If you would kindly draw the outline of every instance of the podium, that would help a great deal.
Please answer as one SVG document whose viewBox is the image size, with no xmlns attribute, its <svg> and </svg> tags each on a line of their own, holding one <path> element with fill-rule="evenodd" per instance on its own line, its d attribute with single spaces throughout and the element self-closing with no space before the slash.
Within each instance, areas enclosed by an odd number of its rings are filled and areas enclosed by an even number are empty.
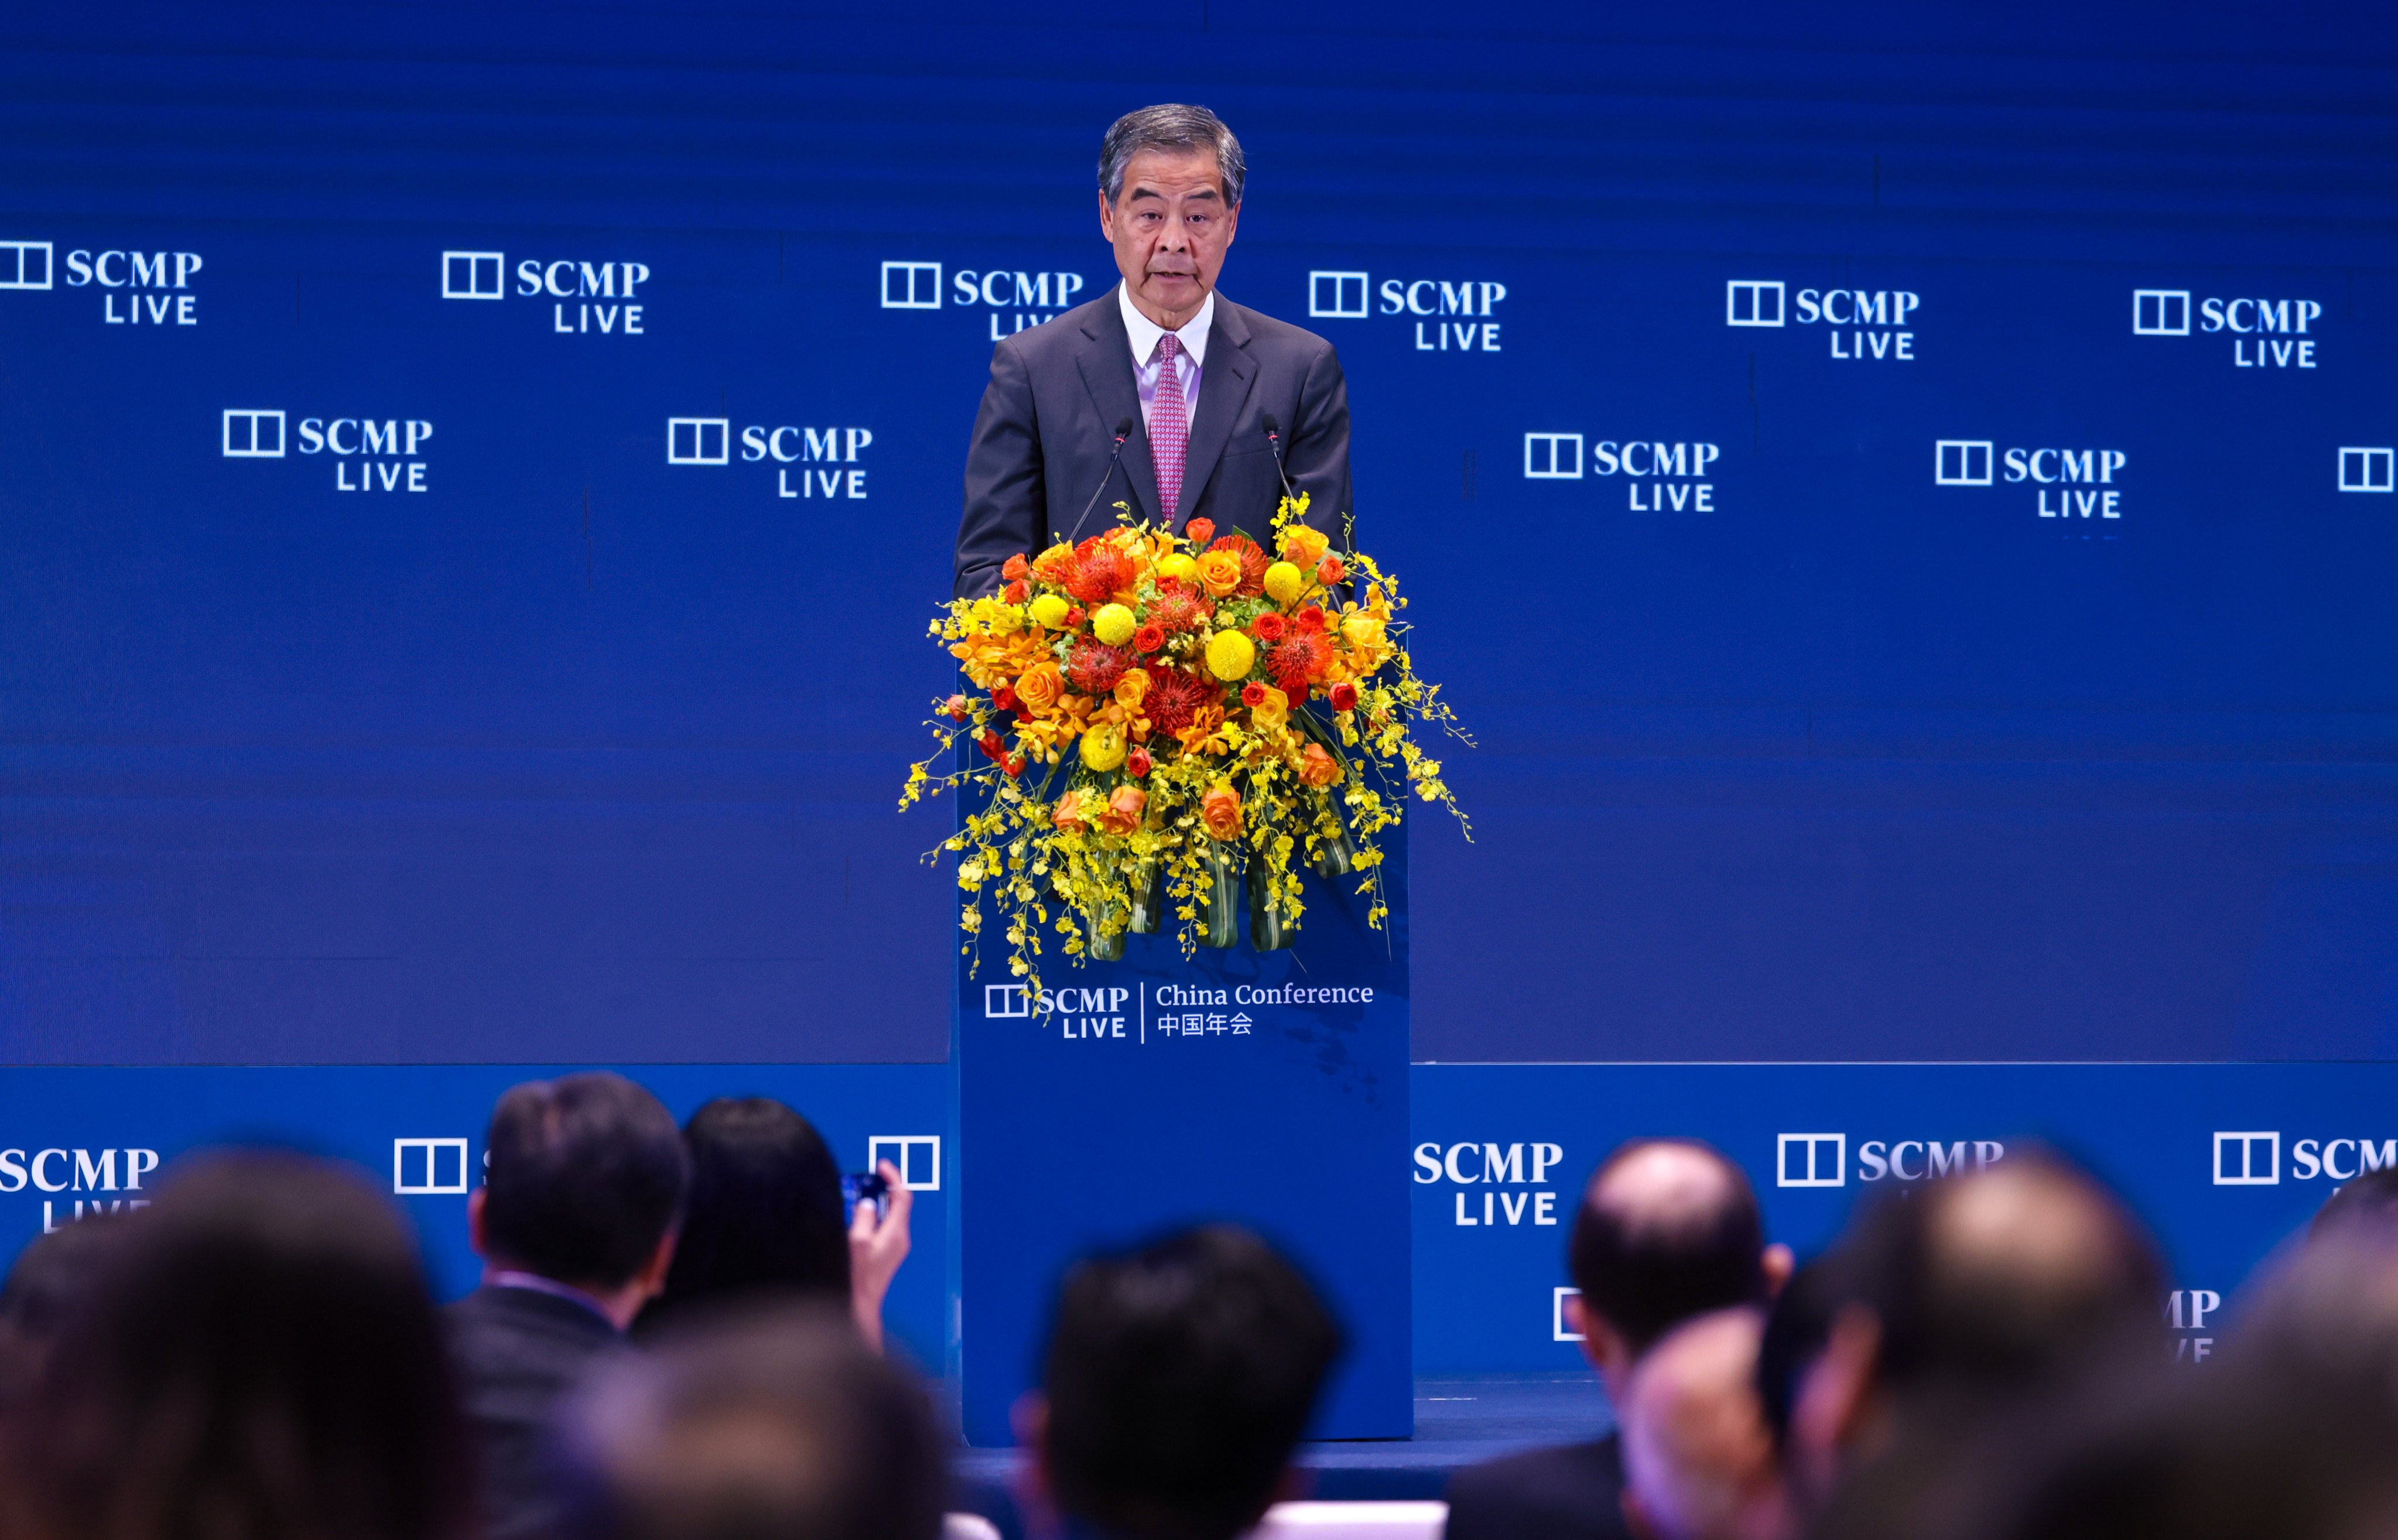
<svg viewBox="0 0 2398 1540">
<path fill-rule="evenodd" d="M 959 958 L 951 1042 L 958 1072 L 956 1282 L 951 1347 L 966 1439 L 978 1447 L 1011 1443 L 1010 1407 L 1038 1379 L 1050 1307 L 1067 1266 L 1090 1250 L 1123 1248 L 1182 1224 L 1226 1220 L 1258 1231 L 1303 1268 L 1340 1323 L 1345 1345 L 1310 1437 L 1338 1439 L 1404 1438 L 1412 1432 L 1408 1144 L 1409 1013 L 1406 826 L 1383 833 L 1388 915 L 1381 929 L 1367 929 L 1355 879 L 1306 876 L 1305 916 L 1288 949 L 1257 952 L 1247 940 L 1185 958 L 1173 933 L 1127 937 L 1121 961 L 1077 965 L 1047 948 L 1039 997 L 1009 979 L 997 948 L 987 949 L 978 977 Z"/>
</svg>

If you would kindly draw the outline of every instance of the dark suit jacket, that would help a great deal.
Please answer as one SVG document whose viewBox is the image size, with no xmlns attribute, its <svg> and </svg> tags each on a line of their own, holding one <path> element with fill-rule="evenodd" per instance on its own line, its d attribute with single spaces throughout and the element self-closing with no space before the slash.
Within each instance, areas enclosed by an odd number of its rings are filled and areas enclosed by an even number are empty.
<svg viewBox="0 0 2398 1540">
<path fill-rule="evenodd" d="M 598 1362 L 626 1349 L 624 1337 L 597 1314 L 567 1300 L 531 1290 L 484 1287 L 445 1308 L 446 1328 L 480 1462 L 486 1540 L 524 1540 L 547 1533 L 559 1513 L 548 1440 L 551 1415 L 563 1396 Z"/>
<path fill-rule="evenodd" d="M 1611 1434 L 1596 1441 L 1527 1452 L 1461 1470 L 1452 1477 L 1448 1493 L 1449 1506 L 1445 1540 L 1630 1540 L 1620 1505 L 1623 1480 L 1618 1438 Z"/>
<path fill-rule="evenodd" d="M 1134 517 L 1179 530 L 1192 517 L 1206 517 L 1226 532 L 1237 526 L 1264 542 L 1281 487 L 1261 418 L 1277 417 L 1290 483 L 1312 497 L 1308 523 L 1337 534 L 1351 509 L 1346 385 L 1333 346 L 1322 338 L 1217 296 L 1177 509 L 1160 512 L 1153 465 L 1144 430 L 1129 341 L 1114 289 L 1101 297 L 1000 342 L 970 444 L 955 564 L 957 595 L 970 598 L 997 588 L 1001 565 L 1012 555 L 1037 551 L 1072 532 L 1087 500 L 1108 481 L 1080 533 L 1084 539 L 1113 525 L 1117 501 L 1127 503 Z M 1135 426 L 1117 469 L 1108 470 L 1115 426 L 1128 417 Z"/>
</svg>

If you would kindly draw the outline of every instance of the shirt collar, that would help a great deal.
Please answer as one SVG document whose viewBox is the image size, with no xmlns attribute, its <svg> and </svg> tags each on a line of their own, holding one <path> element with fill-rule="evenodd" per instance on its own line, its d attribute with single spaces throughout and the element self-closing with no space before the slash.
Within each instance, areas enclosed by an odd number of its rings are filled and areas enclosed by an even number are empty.
<svg viewBox="0 0 2398 1540">
<path fill-rule="evenodd" d="M 1165 330 L 1143 315 L 1129 298 L 1128 287 L 1120 282 L 1118 289 L 1119 301 L 1137 366 L 1147 366 Z M 1216 296 L 1211 289 L 1197 313 L 1176 332 L 1183 348 L 1189 353 L 1193 365 L 1204 369 L 1206 349 L 1213 317 Z"/>
<path fill-rule="evenodd" d="M 586 1291 L 538 1275 L 516 1270 L 503 1270 L 493 1273 L 489 1281 L 493 1287 L 533 1291 L 569 1302 L 587 1310 L 607 1323 L 612 1331 L 617 1329 L 597 1298 Z"/>
</svg>

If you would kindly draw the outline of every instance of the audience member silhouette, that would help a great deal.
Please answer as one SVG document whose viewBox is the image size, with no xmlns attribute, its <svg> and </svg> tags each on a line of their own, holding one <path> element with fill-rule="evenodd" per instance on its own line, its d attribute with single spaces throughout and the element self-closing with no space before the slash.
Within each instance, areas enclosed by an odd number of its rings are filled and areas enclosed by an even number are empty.
<svg viewBox="0 0 2398 1540">
<path fill-rule="evenodd" d="M 1581 1296 L 1569 1304 L 1587 1357 L 1619 1406 L 1639 1358 L 1678 1324 L 1699 1316 L 1736 1306 L 1762 1306 L 1791 1269 L 1788 1251 L 1766 1244 L 1755 1196 L 1739 1168 L 1705 1144 L 1674 1139 L 1630 1141 L 1614 1152 L 1587 1182 L 1568 1249 L 1570 1271 Z M 1599 1439 L 1505 1457 L 1460 1471 L 1449 1482 L 1447 1540 L 1613 1540 L 1625 1534 L 1620 1439 L 1612 1433 Z"/>
<path fill-rule="evenodd" d="M 109 1234 L 7 1431 L 5 1493 L 12 1533 L 34 1540 L 462 1540 L 473 1534 L 472 1457 L 412 1235 L 387 1199 L 342 1169 L 294 1155 L 247 1152 L 198 1158 L 169 1176 L 151 1210 L 105 1223 Z"/>
<path fill-rule="evenodd" d="M 523 1540 L 546 1532 L 555 1519 L 555 1484 L 548 1467 L 547 1424 L 560 1398 L 597 1361 L 623 1348 L 625 1329 L 662 1285 L 671 1260 L 690 1169 L 684 1144 L 667 1112 L 648 1091 L 613 1074 L 591 1073 L 517 1086 L 501 1097 L 490 1122 L 486 1180 L 468 1198 L 469 1236 L 486 1263 L 480 1288 L 448 1308 L 450 1337 L 480 1458 L 488 1540 Z"/>
<path fill-rule="evenodd" d="M 1792 1490 L 1816 1513 L 1813 1533 L 1826 1540 L 1893 1540 L 1950 1528 L 1989 1503 L 1994 1449 L 2013 1439 L 2016 1423 L 2044 1416 L 2055 1395 L 2088 1376 L 2141 1367 L 2163 1358 L 2163 1271 L 2143 1229 L 2105 1189 L 2055 1157 L 2028 1153 L 1971 1175 L 1923 1185 L 1868 1212 L 1848 1242 L 1851 1297 L 1836 1306 L 1824 1347 L 1805 1372 L 1790 1417 Z"/>
<path fill-rule="evenodd" d="M 689 1196 L 663 1292 L 643 1310 L 637 1328 L 644 1335 L 694 1311 L 764 1297 L 831 1299 L 847 1308 L 870 1344 L 882 1344 L 882 1304 L 896 1269 L 909 1252 L 912 1196 L 891 1162 L 880 1168 L 890 1188 L 887 1213 L 862 1200 L 855 1215 L 843 1215 L 841 1166 L 815 1129 L 793 1109 L 770 1098 L 720 1098 L 701 1106 L 681 1130 L 693 1164 Z"/>
<path fill-rule="evenodd" d="M 1259 1237 L 1228 1225 L 1184 1232 L 1131 1252 L 1090 1257 L 1071 1270 L 1059 1293 L 1045 1358 L 1043 1387 L 1022 1408 L 1020 1432 L 1033 1449 L 1038 1490 L 1071 1524 L 1111 1540 L 1230 1540 L 1252 1528 L 1276 1498 L 1291 1490 L 1291 1460 L 1341 1344 L 1338 1329 L 1304 1277 Z"/>
<path fill-rule="evenodd" d="M 569 1404 L 559 1421 L 567 1499 L 558 1540 L 936 1540 L 942 1528 L 947 1446 L 921 1385 L 863 1343 L 847 1317 L 845 1304 L 741 1305 L 677 1320 L 652 1340 L 644 1352 L 607 1363 Z"/>
</svg>

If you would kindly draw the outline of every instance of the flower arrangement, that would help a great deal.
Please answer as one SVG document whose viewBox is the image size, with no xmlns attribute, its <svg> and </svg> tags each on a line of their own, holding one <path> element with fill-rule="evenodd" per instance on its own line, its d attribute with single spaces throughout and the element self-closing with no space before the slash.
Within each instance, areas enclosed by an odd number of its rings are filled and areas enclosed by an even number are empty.
<svg viewBox="0 0 2398 1540">
<path fill-rule="evenodd" d="M 977 957 L 987 902 L 1003 916 L 1011 972 L 1035 985 L 1044 929 L 1055 930 L 1068 957 L 1119 958 L 1126 933 L 1157 933 L 1170 907 L 1184 951 L 1235 945 L 1240 890 L 1246 883 L 1252 945 L 1284 947 L 1304 911 L 1299 860 L 1328 878 L 1356 876 L 1371 926 L 1386 918 L 1378 834 L 1400 821 L 1401 783 L 1466 820 L 1411 727 L 1433 723 L 1466 741 L 1451 710 L 1411 668 L 1397 582 L 1367 558 L 1305 524 L 1306 497 L 1282 502 L 1272 522 L 1273 555 L 1247 534 L 1193 519 L 1180 535 L 1127 521 L 1083 542 L 1008 559 L 997 596 L 951 601 L 932 627 L 974 688 L 936 703 L 936 750 L 909 769 L 901 808 L 951 788 L 983 793 L 942 849 L 957 854 L 967 954 Z"/>
</svg>

